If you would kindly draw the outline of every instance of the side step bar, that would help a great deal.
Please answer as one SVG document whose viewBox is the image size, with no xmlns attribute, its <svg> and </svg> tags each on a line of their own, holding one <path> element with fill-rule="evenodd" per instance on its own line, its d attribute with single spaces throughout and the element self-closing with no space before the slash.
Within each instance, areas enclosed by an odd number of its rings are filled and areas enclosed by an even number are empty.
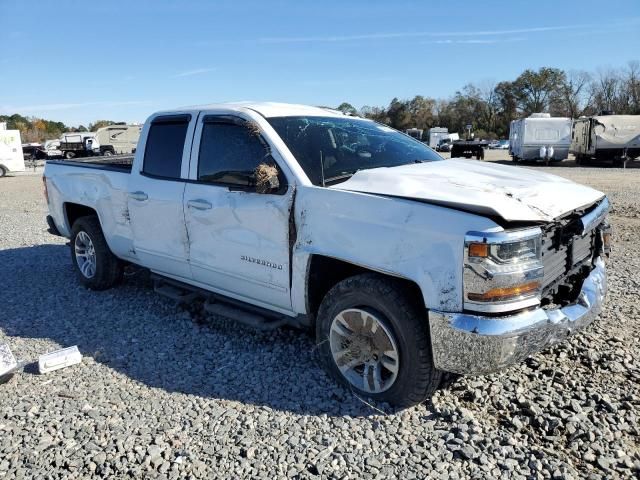
<svg viewBox="0 0 640 480">
<path fill-rule="evenodd" d="M 269 318 L 249 311 L 230 304 L 222 303 L 214 303 L 208 301 L 204 304 L 204 308 L 208 313 L 225 317 L 247 326 L 263 331 L 273 330 L 281 327 L 288 323 L 287 317 L 283 317 Z"/>
<path fill-rule="evenodd" d="M 154 283 L 154 291 L 159 294 L 171 299 L 178 303 L 190 303 L 199 297 L 197 292 L 189 291 L 185 290 L 161 281 L 156 280 Z"/>
<path fill-rule="evenodd" d="M 188 304 L 199 298 L 206 300 L 203 307 L 208 313 L 228 318 L 242 324 L 261 331 L 267 331 L 276 329 L 288 324 L 295 326 L 299 325 L 295 318 L 291 318 L 232 299 L 227 298 L 205 290 L 185 284 L 181 282 L 152 273 L 151 277 L 154 282 L 154 291 L 180 304 Z"/>
</svg>

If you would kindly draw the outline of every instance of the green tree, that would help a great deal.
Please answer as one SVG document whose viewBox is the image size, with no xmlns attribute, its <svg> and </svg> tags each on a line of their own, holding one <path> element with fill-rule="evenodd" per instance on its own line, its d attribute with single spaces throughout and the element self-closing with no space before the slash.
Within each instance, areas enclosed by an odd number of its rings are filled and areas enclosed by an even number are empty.
<svg viewBox="0 0 640 480">
<path fill-rule="evenodd" d="M 352 115 L 357 115 L 358 113 L 357 109 L 352 105 L 350 103 L 344 102 L 337 107 L 337 111 L 338 109 L 344 113 Z"/>
<path fill-rule="evenodd" d="M 529 69 L 525 70 L 513 83 L 514 91 L 520 110 L 526 115 L 536 112 L 541 112 L 548 111 L 551 98 L 554 93 L 558 91 L 561 86 L 566 80 L 566 74 L 561 70 L 556 68 L 542 67 L 537 72 Z"/>
</svg>

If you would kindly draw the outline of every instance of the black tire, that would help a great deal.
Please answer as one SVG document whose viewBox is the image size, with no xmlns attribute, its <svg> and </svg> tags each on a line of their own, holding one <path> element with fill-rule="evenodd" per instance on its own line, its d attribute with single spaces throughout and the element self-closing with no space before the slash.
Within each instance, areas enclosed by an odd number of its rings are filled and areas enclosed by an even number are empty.
<svg viewBox="0 0 640 480">
<path fill-rule="evenodd" d="M 8 173 L 6 168 L 2 166 L 0 166 L 0 178 L 5 177 L 7 174 Z"/>
<path fill-rule="evenodd" d="M 122 280 L 123 274 L 123 263 L 110 251 L 103 234 L 98 218 L 95 216 L 85 216 L 77 219 L 73 224 L 70 245 L 70 251 L 75 272 L 80 283 L 87 288 L 93 290 L 105 290 L 110 288 L 117 284 Z M 95 258 L 96 262 L 94 275 L 90 277 L 85 276 L 80 269 L 75 247 L 77 235 L 83 232 L 89 236 L 95 251 Z"/>
<path fill-rule="evenodd" d="M 114 155 L 113 151 L 109 150 L 105 150 L 102 155 L 105 156 L 112 156 Z"/>
<path fill-rule="evenodd" d="M 64 157 L 69 160 L 75 158 L 75 153 L 71 151 L 68 151 L 64 153 Z"/>
<path fill-rule="evenodd" d="M 399 407 L 406 407 L 421 403 L 430 398 L 440 383 L 442 373 L 434 368 L 432 356 L 427 314 L 420 306 L 420 302 L 410 296 L 405 285 L 401 281 L 371 273 L 367 273 L 348 278 L 340 282 L 329 291 L 323 300 L 319 309 L 316 325 L 316 340 L 324 366 L 330 376 L 360 396 L 367 397 Z M 377 393 L 369 393 L 351 384 L 340 371 L 332 355 L 329 337 L 333 320 L 339 313 L 351 308 L 359 308 L 375 314 L 385 327 L 393 336 L 399 352 L 399 366 L 396 378 L 387 390 Z"/>
</svg>

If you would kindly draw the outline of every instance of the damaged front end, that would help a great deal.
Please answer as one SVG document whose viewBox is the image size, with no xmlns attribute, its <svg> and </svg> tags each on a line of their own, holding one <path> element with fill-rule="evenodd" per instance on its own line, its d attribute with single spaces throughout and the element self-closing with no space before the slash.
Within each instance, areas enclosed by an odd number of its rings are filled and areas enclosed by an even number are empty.
<svg viewBox="0 0 640 480">
<path fill-rule="evenodd" d="M 545 226 L 507 232 L 487 233 L 470 232 L 465 243 L 464 313 L 430 311 L 429 315 L 434 361 L 438 369 L 462 374 L 489 373 L 518 362 L 530 355 L 558 342 L 592 322 L 601 310 L 607 290 L 607 280 L 603 257 L 608 256 L 611 248 L 611 229 L 606 220 L 609 203 L 606 198 L 582 211 L 575 211 Z"/>
</svg>

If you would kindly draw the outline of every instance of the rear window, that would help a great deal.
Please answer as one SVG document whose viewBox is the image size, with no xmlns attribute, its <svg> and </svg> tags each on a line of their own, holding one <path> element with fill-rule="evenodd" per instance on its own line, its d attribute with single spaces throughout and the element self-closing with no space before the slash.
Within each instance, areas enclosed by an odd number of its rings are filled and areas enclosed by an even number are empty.
<svg viewBox="0 0 640 480">
<path fill-rule="evenodd" d="M 166 178 L 180 178 L 182 159 L 186 134 L 189 123 L 189 116 L 178 117 L 158 118 L 151 125 L 146 144 L 143 166 L 143 173 L 154 176 Z"/>
</svg>

